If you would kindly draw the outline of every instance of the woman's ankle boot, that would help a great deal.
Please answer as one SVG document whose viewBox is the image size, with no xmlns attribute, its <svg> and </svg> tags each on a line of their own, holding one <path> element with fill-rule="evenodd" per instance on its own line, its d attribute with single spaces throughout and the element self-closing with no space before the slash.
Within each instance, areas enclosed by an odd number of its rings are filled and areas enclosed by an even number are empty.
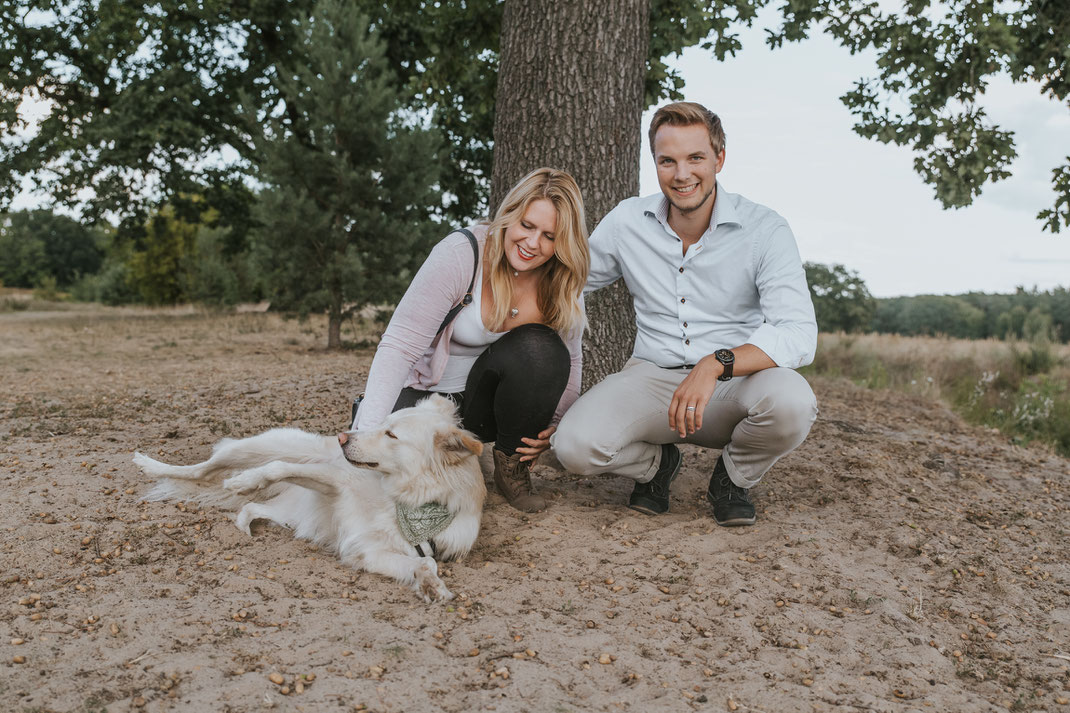
<svg viewBox="0 0 1070 713">
<path fill-rule="evenodd" d="M 494 481 L 499 491 L 511 506 L 523 512 L 534 512 L 546 509 L 546 499 L 534 493 L 530 475 L 529 462 L 521 462 L 521 453 L 514 453 L 511 457 L 496 448 L 493 450 L 494 466 Z"/>
</svg>

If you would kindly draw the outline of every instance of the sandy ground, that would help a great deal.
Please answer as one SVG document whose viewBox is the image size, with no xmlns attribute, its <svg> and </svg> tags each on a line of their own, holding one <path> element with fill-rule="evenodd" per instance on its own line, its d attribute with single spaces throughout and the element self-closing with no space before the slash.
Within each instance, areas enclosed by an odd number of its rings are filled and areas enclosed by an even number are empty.
<svg viewBox="0 0 1070 713">
<path fill-rule="evenodd" d="M 279 527 L 260 525 L 251 539 L 234 528 L 229 512 L 139 501 L 149 487 L 130 462 L 135 448 L 173 463 L 202 461 L 220 436 L 246 436 L 284 423 L 328 434 L 346 425 L 348 397 L 364 382 L 371 351 L 324 352 L 324 327 L 262 315 L 101 310 L 0 316 L 0 711 L 35 711 L 517 711 L 1070 711 L 1070 568 L 1067 554 L 1070 463 L 1041 450 L 1014 447 L 997 433 L 969 426 L 938 404 L 902 394 L 862 390 L 845 381 L 814 380 L 822 413 L 807 443 L 780 463 L 755 491 L 760 522 L 752 528 L 716 528 L 702 496 L 717 453 L 688 447 L 667 515 L 649 519 L 623 507 L 631 484 L 615 478 L 583 479 L 540 464 L 536 485 L 552 499 L 548 512 L 525 517 L 492 492 L 474 553 L 447 569 L 447 585 L 460 596 L 449 605 L 426 605 L 412 592 L 380 576 L 355 572 Z"/>
</svg>

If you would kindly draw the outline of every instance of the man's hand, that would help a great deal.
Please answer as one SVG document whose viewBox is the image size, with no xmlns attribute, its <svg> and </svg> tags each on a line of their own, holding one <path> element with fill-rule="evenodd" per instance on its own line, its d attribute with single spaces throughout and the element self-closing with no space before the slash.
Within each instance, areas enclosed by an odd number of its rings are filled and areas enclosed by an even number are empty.
<svg viewBox="0 0 1070 713">
<path fill-rule="evenodd" d="M 668 411 L 669 426 L 682 438 L 702 428 L 702 414 L 714 392 L 717 384 L 717 379 L 723 372 L 724 366 L 710 354 L 699 361 L 674 392 Z"/>
<path fill-rule="evenodd" d="M 529 438 L 525 437 L 520 439 L 529 447 L 517 447 L 516 452 L 523 454 L 519 461 L 524 462 L 533 460 L 550 446 L 549 439 L 556 430 L 556 426 L 551 426 L 539 433 L 537 438 Z"/>
</svg>

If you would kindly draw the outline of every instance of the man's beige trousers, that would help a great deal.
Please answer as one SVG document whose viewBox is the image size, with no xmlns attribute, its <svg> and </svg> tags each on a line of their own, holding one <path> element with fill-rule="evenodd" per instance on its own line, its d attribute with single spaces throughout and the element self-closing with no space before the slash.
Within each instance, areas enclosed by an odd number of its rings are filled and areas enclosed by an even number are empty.
<svg viewBox="0 0 1070 713">
<path fill-rule="evenodd" d="M 581 396 L 567 411 L 550 441 L 558 459 L 570 472 L 587 475 L 610 472 L 647 483 L 658 469 L 662 443 L 689 443 L 723 450 L 725 465 L 733 483 L 746 489 L 754 486 L 778 459 L 803 443 L 817 415 L 816 399 L 807 381 L 792 369 L 777 367 L 718 383 L 702 417 L 703 428 L 682 439 L 668 425 L 668 407 L 675 390 L 688 374 L 689 369 L 665 369 L 633 357 L 619 373 L 610 376 Z"/>
</svg>

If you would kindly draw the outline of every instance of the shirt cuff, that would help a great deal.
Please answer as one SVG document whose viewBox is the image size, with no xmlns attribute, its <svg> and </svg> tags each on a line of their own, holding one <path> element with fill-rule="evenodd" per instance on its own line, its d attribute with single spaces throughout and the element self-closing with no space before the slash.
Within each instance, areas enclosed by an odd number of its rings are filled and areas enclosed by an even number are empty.
<svg viewBox="0 0 1070 713">
<path fill-rule="evenodd" d="M 783 345 L 784 337 L 779 328 L 769 323 L 764 323 L 747 338 L 747 343 L 759 348 L 778 366 L 794 368 L 801 363 L 801 359 L 793 355 L 787 345 Z"/>
</svg>

